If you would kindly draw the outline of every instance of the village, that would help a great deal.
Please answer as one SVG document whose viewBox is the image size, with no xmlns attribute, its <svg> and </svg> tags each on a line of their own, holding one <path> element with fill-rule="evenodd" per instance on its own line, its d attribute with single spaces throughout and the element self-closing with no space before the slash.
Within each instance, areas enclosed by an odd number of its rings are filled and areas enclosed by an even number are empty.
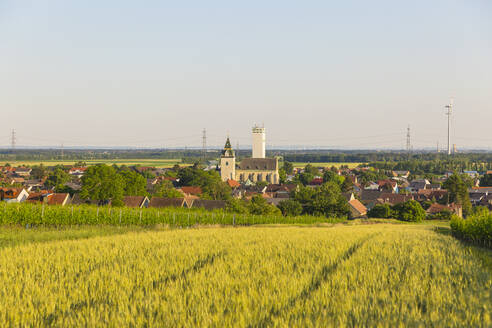
<svg viewBox="0 0 492 328">
<path fill-rule="evenodd" d="M 326 167 L 319 167 L 309 164 L 297 168 L 280 158 L 265 158 L 265 127 L 254 126 L 253 131 L 252 158 L 243 158 L 238 164 L 228 137 L 219 160 L 187 167 L 159 168 L 148 166 L 115 167 L 127 183 L 119 194 L 119 200 L 115 195 L 97 196 L 82 192 L 90 180 L 85 174 L 96 168 L 82 162 L 72 165 L 45 166 L 41 165 L 30 167 L 5 165 L 0 167 L 0 201 L 12 203 L 30 203 L 63 206 L 88 204 L 100 206 L 121 206 L 141 208 L 158 208 L 167 207 L 215 209 L 237 211 L 237 206 L 230 206 L 234 201 L 246 208 L 254 201 L 257 207 L 249 212 L 260 214 L 277 211 L 285 215 L 321 215 L 352 218 L 377 217 L 386 217 L 392 214 L 384 214 L 384 210 L 411 201 L 417 201 L 425 211 L 427 218 L 440 218 L 449 219 L 450 215 L 464 216 L 475 208 L 484 207 L 492 210 L 492 187 L 481 184 L 481 180 L 492 180 L 492 171 L 479 172 L 475 171 L 449 172 L 431 179 L 416 175 L 409 171 L 391 171 L 374 168 L 366 164 L 351 168 L 345 165 Z M 459 191 L 459 186 L 450 184 L 450 177 L 457 177 L 459 185 L 465 186 L 466 195 Z M 321 199 L 326 205 L 318 205 Z M 114 182 L 109 177 L 109 185 Z M 329 193 L 331 198 L 324 198 Z"/>
</svg>

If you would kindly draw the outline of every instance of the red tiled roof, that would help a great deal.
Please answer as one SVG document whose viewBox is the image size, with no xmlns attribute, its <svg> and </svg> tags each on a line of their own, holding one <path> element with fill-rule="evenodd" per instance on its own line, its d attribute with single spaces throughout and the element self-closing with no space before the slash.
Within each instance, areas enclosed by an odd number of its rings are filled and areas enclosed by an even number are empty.
<svg viewBox="0 0 492 328">
<path fill-rule="evenodd" d="M 55 193 L 47 196 L 47 204 L 50 205 L 64 205 L 70 195 L 67 193 Z"/>
<path fill-rule="evenodd" d="M 200 187 L 194 186 L 183 186 L 182 188 L 181 186 L 181 191 L 186 194 L 194 195 L 198 195 L 202 194 L 202 190 Z"/>
<path fill-rule="evenodd" d="M 354 199 L 348 202 L 352 208 L 353 208 L 362 215 L 364 215 L 367 213 L 367 209 L 358 199 Z"/>
<path fill-rule="evenodd" d="M 227 179 L 227 183 L 231 188 L 235 188 L 240 186 L 239 182 L 238 182 L 235 180 L 229 179 L 228 181 Z"/>
<path fill-rule="evenodd" d="M 146 197 L 144 196 L 125 196 L 123 200 L 123 203 L 128 207 L 140 207 L 144 201 Z"/>
</svg>

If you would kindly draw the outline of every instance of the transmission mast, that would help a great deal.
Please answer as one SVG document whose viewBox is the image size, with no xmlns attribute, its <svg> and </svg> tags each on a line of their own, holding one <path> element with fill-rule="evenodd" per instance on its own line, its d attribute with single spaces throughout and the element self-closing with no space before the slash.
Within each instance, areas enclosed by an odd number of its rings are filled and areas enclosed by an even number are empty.
<svg viewBox="0 0 492 328">
<path fill-rule="evenodd" d="M 410 125 L 408 125 L 407 129 L 407 133 L 406 148 L 408 155 L 410 155 L 411 151 L 411 138 L 410 129 Z"/>
<path fill-rule="evenodd" d="M 17 136 L 16 138 L 16 133 L 15 129 L 12 129 L 11 136 L 11 146 L 12 150 L 15 150 L 16 146 Z"/>
<path fill-rule="evenodd" d="M 451 155 L 451 148 L 450 129 L 450 124 L 453 106 L 453 99 L 452 97 L 449 104 L 445 106 L 446 110 L 445 115 L 449 116 L 448 117 L 448 124 L 447 131 L 448 135 L 447 146 L 447 151 L 448 155 Z"/>
<path fill-rule="evenodd" d="M 206 155 L 207 143 L 206 139 L 207 139 L 206 133 L 206 129 L 204 128 L 202 132 L 202 156 L 204 161 L 205 161 Z"/>
</svg>

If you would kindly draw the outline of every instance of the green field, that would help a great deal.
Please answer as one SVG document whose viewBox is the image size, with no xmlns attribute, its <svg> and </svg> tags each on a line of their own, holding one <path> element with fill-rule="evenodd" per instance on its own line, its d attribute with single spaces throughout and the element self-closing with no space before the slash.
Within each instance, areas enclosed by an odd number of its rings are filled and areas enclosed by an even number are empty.
<svg viewBox="0 0 492 328">
<path fill-rule="evenodd" d="M 181 159 L 109 159 L 107 160 L 103 159 L 98 160 L 81 160 L 89 165 L 101 164 L 114 165 L 112 164 L 121 165 L 125 165 L 129 166 L 133 165 L 150 166 L 160 168 L 168 168 L 172 167 L 176 164 L 181 165 L 188 165 L 186 164 L 182 164 Z M 73 165 L 79 161 L 68 161 L 52 160 L 48 160 L 40 161 L 34 160 L 32 161 L 16 161 L 4 162 L 0 163 L 0 166 L 4 165 L 8 163 L 12 166 L 18 166 L 23 165 L 30 166 L 42 164 L 46 166 L 65 165 Z"/>
<path fill-rule="evenodd" d="M 402 326 L 491 327 L 491 251 L 465 245 L 448 234 L 438 233 L 432 225 L 386 224 L 322 227 L 261 227 L 185 229 L 157 231 L 125 230 L 115 227 L 88 227 L 75 230 L 40 231 L 45 237 L 40 239 L 30 230 L 17 229 L 12 237 L 12 228 L 4 228 L 0 236 L 0 321 L 5 326 L 44 326 L 67 327 L 73 326 L 240 327 L 285 327 Z"/>
<path fill-rule="evenodd" d="M 298 162 L 294 162 L 292 163 L 295 169 L 296 168 L 303 168 L 308 164 L 310 164 L 315 167 L 325 167 L 330 168 L 334 166 L 338 168 L 343 165 L 347 166 L 351 169 L 365 163 L 356 162 L 358 163 L 348 162 L 322 162 L 316 163 Z"/>
</svg>

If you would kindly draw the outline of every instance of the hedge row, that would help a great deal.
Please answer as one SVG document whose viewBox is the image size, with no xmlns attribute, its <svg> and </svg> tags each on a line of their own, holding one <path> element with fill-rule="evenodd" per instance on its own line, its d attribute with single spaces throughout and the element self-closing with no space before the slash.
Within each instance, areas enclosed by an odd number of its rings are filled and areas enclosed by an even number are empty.
<svg viewBox="0 0 492 328">
<path fill-rule="evenodd" d="M 456 217 L 453 218 L 450 223 L 453 235 L 458 238 L 464 240 L 471 242 L 478 245 L 487 247 L 492 248 L 492 213 L 488 214 L 485 214 L 473 216 L 463 219 Z"/>
</svg>

